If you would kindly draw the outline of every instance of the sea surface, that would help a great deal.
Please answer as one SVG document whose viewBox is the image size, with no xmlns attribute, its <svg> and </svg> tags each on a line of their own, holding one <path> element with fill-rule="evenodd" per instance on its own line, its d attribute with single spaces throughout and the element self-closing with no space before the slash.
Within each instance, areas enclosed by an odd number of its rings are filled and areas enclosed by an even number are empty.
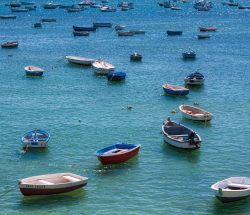
<svg viewBox="0 0 250 215">
<path fill-rule="evenodd" d="M 0 150 L 1 154 L 0 177 L 0 214 L 16 215 L 51 214 L 86 214 L 171 215 L 209 214 L 216 215 L 228 214 L 245 215 L 250 214 L 250 199 L 232 203 L 223 204 L 216 199 L 210 187 L 213 183 L 231 176 L 250 176 L 250 95 L 250 10 L 240 10 L 234 7 L 223 6 L 219 0 L 213 0 L 214 6 L 209 12 L 200 12 L 193 9 L 193 2 L 184 4 L 176 3 L 184 10 L 174 11 L 160 7 L 155 0 L 134 0 L 134 10 L 103 13 L 95 8 L 89 8 L 79 13 L 67 13 L 62 9 L 44 10 L 41 5 L 46 2 L 35 0 L 38 10 L 25 13 L 15 13 L 18 19 L 10 20 L 0 20 L 0 42 L 19 40 L 19 47 L 15 49 L 0 49 L 0 111 L 1 133 Z M 17 180 L 31 176 L 59 172 L 72 172 L 89 178 L 87 186 L 74 192 L 46 197 L 24 197 L 19 191 Z M 189 151 L 174 148 L 164 143 L 161 131 L 162 122 L 169 116 L 174 120 L 180 122 L 198 132 L 202 139 L 202 145 L 199 150 Z M 102 166 L 94 155 L 94 151 L 117 142 L 141 144 L 140 154 L 124 164 Z M 114 65 L 117 71 L 127 72 L 126 80 L 121 83 L 109 83 L 105 77 L 95 77 L 92 68 L 69 64 L 65 58 L 66 54 L 106 60 Z M 197 70 L 201 71 L 206 78 L 204 86 L 190 88 L 190 94 L 185 97 L 175 97 L 163 95 L 162 84 L 166 82 L 183 86 L 185 76 Z M 114 25 L 127 25 L 126 30 L 145 30 L 147 34 L 130 37 L 118 37 L 114 28 L 101 28 L 87 37 L 74 37 L 72 33 L 72 25 L 91 26 L 93 22 L 110 22 Z M 24 152 L 21 148 L 21 138 L 24 133 L 35 128 L 43 128 L 52 135 L 46 150 Z M 215 118 L 209 123 L 199 123 L 183 119 L 177 107 L 182 104 L 196 105 L 213 113 Z M 34 65 L 45 69 L 44 78 L 29 78 L 25 76 L 24 67 L 28 65 Z M 198 26 L 217 26 L 218 31 L 211 34 L 211 38 L 207 40 L 197 40 Z M 41 29 L 31 27 L 34 23 L 45 17 L 53 17 L 58 20 L 53 23 L 44 23 Z M 182 51 L 193 49 L 197 54 L 197 59 L 192 61 L 183 61 Z M 136 51 L 143 55 L 142 62 L 130 62 L 129 55 Z M 183 30 L 183 36 L 170 37 L 166 35 L 166 30 Z M 11 14 L 9 8 L 3 5 L 9 1 L 1 0 L 0 14 Z M 56 3 L 72 4 L 77 2 L 64 0 Z M 243 5 L 250 5 L 250 1 L 239 0 Z M 110 1 L 109 5 L 116 6 L 119 1 Z M 131 111 L 126 108 L 132 106 Z"/>
</svg>

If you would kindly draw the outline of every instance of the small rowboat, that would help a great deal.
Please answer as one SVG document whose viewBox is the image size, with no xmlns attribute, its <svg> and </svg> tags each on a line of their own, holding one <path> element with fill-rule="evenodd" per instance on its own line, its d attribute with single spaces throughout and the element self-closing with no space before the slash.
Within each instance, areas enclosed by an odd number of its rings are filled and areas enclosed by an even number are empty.
<svg viewBox="0 0 250 215">
<path fill-rule="evenodd" d="M 124 25 L 116 25 L 115 28 L 116 31 L 124 30 L 126 26 Z"/>
<path fill-rule="evenodd" d="M 99 23 L 93 23 L 93 27 L 97 28 L 100 27 L 104 27 L 111 28 L 112 27 L 112 23 L 101 23 L 97 22 Z"/>
<path fill-rule="evenodd" d="M 87 31 L 74 31 L 73 29 L 73 35 L 76 36 L 89 36 L 90 33 Z"/>
<path fill-rule="evenodd" d="M 238 9 L 250 9 L 250 6 L 239 6 Z"/>
<path fill-rule="evenodd" d="M 18 47 L 19 43 L 18 45 L 18 41 L 9 41 L 11 42 L 6 42 L 2 44 L 1 45 L 2 48 L 13 48 Z"/>
<path fill-rule="evenodd" d="M 27 149 L 30 148 L 46 148 L 47 146 L 47 144 L 50 138 L 50 136 L 46 131 L 38 129 L 36 129 L 31 131 L 30 131 L 24 134 L 21 140 L 23 144 L 23 148 Z"/>
<path fill-rule="evenodd" d="M 94 66 L 95 74 L 100 75 L 107 75 L 109 72 L 114 70 L 116 68 L 113 65 L 109 63 L 102 60 L 98 60 L 92 63 L 93 68 Z"/>
<path fill-rule="evenodd" d="M 96 31 L 96 27 L 86 27 L 74 26 L 73 24 L 73 29 L 76 31 Z"/>
<path fill-rule="evenodd" d="M 95 59 L 88 58 L 75 56 L 68 56 L 64 57 L 68 60 L 68 62 L 76 64 L 84 65 L 89 66 L 91 66 L 94 61 L 95 63 Z"/>
<path fill-rule="evenodd" d="M 133 157 L 139 152 L 141 145 L 135 144 L 118 143 L 113 145 L 112 145 L 96 151 L 95 155 L 96 155 L 101 163 L 105 165 L 106 164 L 113 164 L 125 162 Z"/>
<path fill-rule="evenodd" d="M 40 23 L 34 23 L 33 27 L 36 28 L 41 28 L 42 26 L 42 24 Z"/>
<path fill-rule="evenodd" d="M 199 30 L 202 32 L 210 32 L 215 31 L 218 29 L 216 27 L 210 26 L 208 27 L 199 27 Z"/>
<path fill-rule="evenodd" d="M 225 179 L 216 183 L 211 186 L 211 188 L 214 192 L 216 197 L 221 201 L 224 203 L 229 202 L 235 201 L 239 200 L 244 199 L 250 196 L 250 178 L 246 177 L 232 177 Z"/>
<path fill-rule="evenodd" d="M 135 32 L 129 31 L 124 32 L 126 31 L 117 31 L 118 36 L 134 36 L 135 34 Z"/>
<path fill-rule="evenodd" d="M 55 9 L 60 6 L 58 4 L 50 3 L 45 3 L 43 6 L 44 9 Z"/>
<path fill-rule="evenodd" d="M 16 19 L 17 16 L 15 15 L 0 15 L 0 19 Z"/>
<path fill-rule="evenodd" d="M 197 37 L 199 39 L 206 39 L 210 38 L 210 35 L 206 34 L 198 34 Z"/>
<path fill-rule="evenodd" d="M 195 72 L 185 77 L 184 80 L 186 85 L 203 85 L 203 84 L 205 80 L 204 75 L 202 75 L 202 74 L 198 72 Z"/>
<path fill-rule="evenodd" d="M 189 89 L 186 88 L 181 86 L 177 86 L 171 85 L 167 83 L 166 83 L 162 85 L 164 92 L 167 94 L 179 96 L 183 96 L 188 94 L 189 93 Z"/>
<path fill-rule="evenodd" d="M 183 125 L 170 120 L 170 118 L 169 118 L 163 123 L 162 128 L 162 132 L 164 136 L 164 141 L 169 144 L 175 147 L 186 149 L 196 149 L 200 148 L 201 143 L 201 139 L 199 135 L 191 129 Z"/>
<path fill-rule="evenodd" d="M 182 53 L 183 60 L 184 59 L 195 59 L 196 57 L 196 53 L 193 51 L 186 51 Z"/>
<path fill-rule="evenodd" d="M 133 61 L 141 61 L 142 59 L 142 55 L 136 52 L 130 55 L 130 60 Z"/>
<path fill-rule="evenodd" d="M 41 22 L 56 22 L 56 19 L 54 18 L 43 18 L 42 17 Z"/>
<path fill-rule="evenodd" d="M 39 195 L 48 195 L 64 193 L 72 191 L 80 188 L 86 185 L 88 180 L 88 178 L 71 173 L 57 173 L 55 174 L 51 174 L 35 176 L 22 179 L 18 180 L 18 183 L 21 193 L 26 196 Z"/>
<path fill-rule="evenodd" d="M 173 36 L 182 35 L 183 31 L 180 31 L 168 30 L 167 33 L 168 36 Z"/>
<path fill-rule="evenodd" d="M 125 80 L 126 74 L 125 72 L 109 72 L 107 75 L 107 79 L 110 81 L 121 81 Z"/>
<path fill-rule="evenodd" d="M 209 121 L 211 120 L 213 116 L 212 113 L 209 112 L 199 108 L 187 105 L 180 105 L 179 108 L 182 114 L 182 116 L 188 119 L 198 121 Z"/>
<path fill-rule="evenodd" d="M 27 76 L 42 76 L 44 71 L 44 70 L 38 67 L 32 66 L 28 66 L 24 67 L 24 69 L 26 73 Z"/>
</svg>

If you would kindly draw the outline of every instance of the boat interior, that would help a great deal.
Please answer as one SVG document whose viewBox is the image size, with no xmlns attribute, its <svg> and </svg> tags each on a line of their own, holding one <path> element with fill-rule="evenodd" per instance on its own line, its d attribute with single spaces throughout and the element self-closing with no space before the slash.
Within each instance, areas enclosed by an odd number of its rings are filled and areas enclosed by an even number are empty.
<svg viewBox="0 0 250 215">
<path fill-rule="evenodd" d="M 28 182 L 29 184 L 38 185 L 49 185 L 60 184 L 76 182 L 81 181 L 81 180 L 72 176 L 68 175 L 61 175 L 63 176 L 59 176 L 54 178 L 52 178 L 36 179 L 32 181 Z"/>
</svg>

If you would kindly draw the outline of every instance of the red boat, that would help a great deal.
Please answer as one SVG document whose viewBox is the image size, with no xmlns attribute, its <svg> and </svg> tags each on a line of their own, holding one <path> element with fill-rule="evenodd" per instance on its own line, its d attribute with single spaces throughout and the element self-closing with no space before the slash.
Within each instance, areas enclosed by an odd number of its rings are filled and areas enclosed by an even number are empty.
<svg viewBox="0 0 250 215">
<path fill-rule="evenodd" d="M 96 151 L 95 155 L 96 155 L 102 164 L 115 164 L 124 162 L 132 158 L 133 157 L 139 152 L 141 145 L 137 144 L 130 144 L 122 143 L 118 143 L 113 145 L 112 145 Z"/>
<path fill-rule="evenodd" d="M 59 173 L 55 174 L 51 174 L 35 176 L 19 180 L 19 187 L 22 194 L 26 196 L 37 195 L 47 195 L 58 194 L 72 191 L 80 188 L 86 185 L 87 183 L 88 178 L 71 173 Z"/>
</svg>

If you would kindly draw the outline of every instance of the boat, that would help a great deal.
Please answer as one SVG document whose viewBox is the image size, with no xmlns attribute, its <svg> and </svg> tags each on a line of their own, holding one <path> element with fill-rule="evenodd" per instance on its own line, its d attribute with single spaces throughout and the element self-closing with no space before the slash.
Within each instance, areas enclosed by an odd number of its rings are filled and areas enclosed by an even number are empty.
<svg viewBox="0 0 250 215">
<path fill-rule="evenodd" d="M 58 173 L 54 174 L 50 174 L 34 176 L 18 180 L 18 184 L 21 192 L 24 196 L 41 195 L 48 195 L 64 193 L 72 191 L 81 188 L 87 184 L 88 179 L 89 178 L 78 175 L 71 173 Z"/>
<path fill-rule="evenodd" d="M 183 58 L 186 59 L 195 59 L 196 57 L 196 53 L 194 51 L 190 50 L 188 51 L 186 51 L 182 53 Z"/>
<path fill-rule="evenodd" d="M 34 23 L 33 27 L 36 28 L 41 28 L 42 26 L 42 24 L 40 23 Z"/>
<path fill-rule="evenodd" d="M 250 9 L 250 6 L 241 6 L 241 5 L 237 8 L 240 9 Z"/>
<path fill-rule="evenodd" d="M 57 4 L 55 4 L 51 2 L 48 3 L 45 3 L 43 6 L 44 9 L 55 9 L 60 6 Z"/>
<path fill-rule="evenodd" d="M 110 81 L 121 81 L 125 80 L 126 74 L 125 72 L 109 72 L 107 75 L 107 79 Z"/>
<path fill-rule="evenodd" d="M 203 84 L 205 80 L 204 75 L 198 72 L 195 72 L 189 75 L 184 78 L 185 84 L 190 85 L 201 85 Z"/>
<path fill-rule="evenodd" d="M 97 28 L 98 27 L 106 27 L 111 28 L 112 27 L 112 23 L 101 23 L 97 22 L 99 23 L 96 22 L 94 24 L 93 22 L 93 27 Z"/>
<path fill-rule="evenodd" d="M 83 0 L 85 1 L 80 1 L 82 2 L 78 3 L 78 5 L 83 6 L 90 6 L 94 4 L 91 0 Z"/>
<path fill-rule="evenodd" d="M 130 159 L 136 155 L 137 155 L 140 149 L 141 145 L 137 144 L 130 144 L 122 143 L 119 143 L 112 145 L 96 151 L 95 155 L 96 155 L 101 163 L 105 165 L 106 164 L 115 164 L 124 162 Z"/>
<path fill-rule="evenodd" d="M 109 72 L 114 70 L 116 68 L 113 65 L 109 63 L 102 60 L 98 60 L 92 63 L 93 68 L 94 66 L 95 74 L 100 75 L 107 75 Z"/>
<path fill-rule="evenodd" d="M 26 73 L 27 76 L 43 76 L 43 74 L 44 70 L 38 67 L 32 66 L 28 66 L 24 67 L 24 69 Z"/>
<path fill-rule="evenodd" d="M 102 6 L 101 8 L 100 6 L 100 11 L 103 12 L 115 12 L 116 10 L 116 8 L 113 8 L 109 6 Z"/>
<path fill-rule="evenodd" d="M 42 17 L 41 22 L 56 22 L 56 19 L 54 18 L 43 18 Z"/>
<path fill-rule="evenodd" d="M 13 7 L 15 8 L 11 8 L 11 12 L 28 12 L 29 10 L 30 9 L 22 8 L 17 8 Z"/>
<path fill-rule="evenodd" d="M 133 36 L 136 34 L 134 32 L 128 31 L 117 31 L 118 36 Z"/>
<path fill-rule="evenodd" d="M 131 30 L 128 32 L 132 32 L 136 35 L 141 34 L 145 34 L 146 32 L 142 30 Z"/>
<path fill-rule="evenodd" d="M 211 188 L 214 192 L 215 196 L 222 202 L 224 203 L 236 201 L 243 199 L 244 199 L 250 196 L 250 178 L 246 177 L 231 177 L 226 179 L 225 179 L 218 182 L 212 185 Z"/>
<path fill-rule="evenodd" d="M 173 10 L 182 10 L 182 8 L 175 6 L 171 6 L 170 9 Z"/>
<path fill-rule="evenodd" d="M 94 61 L 95 63 L 95 59 L 88 58 L 76 56 L 68 56 L 64 57 L 68 60 L 68 62 L 72 63 L 77 64 L 88 66 L 91 66 Z"/>
<path fill-rule="evenodd" d="M 19 44 L 18 41 L 11 41 L 3 43 L 1 45 L 2 48 L 13 48 L 18 47 Z"/>
<path fill-rule="evenodd" d="M 7 6 L 14 7 L 21 7 L 22 4 L 20 3 L 22 2 L 14 1 L 12 2 Z"/>
<path fill-rule="evenodd" d="M 206 39 L 210 38 L 210 35 L 208 34 L 198 34 L 197 37 L 199 39 Z"/>
<path fill-rule="evenodd" d="M 182 31 L 168 30 L 167 33 L 168 36 L 171 36 L 182 35 L 183 31 Z"/>
<path fill-rule="evenodd" d="M 189 128 L 181 124 L 170 120 L 170 118 L 169 118 L 163 123 L 162 128 L 162 132 L 164 137 L 164 141 L 169 144 L 175 147 L 185 149 L 196 149 L 200 148 L 201 144 L 201 138 L 196 132 Z"/>
<path fill-rule="evenodd" d="M 96 31 L 96 27 L 82 27 L 73 25 L 73 29 L 76 31 Z"/>
<path fill-rule="evenodd" d="M 17 16 L 15 15 L 0 15 L 0 19 L 16 19 Z"/>
<path fill-rule="evenodd" d="M 24 145 L 22 145 L 24 149 L 33 148 L 46 148 L 47 146 L 47 144 L 50 138 L 50 136 L 46 131 L 39 129 L 35 129 L 33 130 L 28 132 L 24 134 L 21 140 L 23 144 Z"/>
<path fill-rule="evenodd" d="M 166 94 L 180 96 L 184 96 L 188 94 L 189 94 L 189 89 L 186 88 L 181 86 L 177 86 L 171 85 L 167 83 L 166 83 L 162 85 L 163 89 Z"/>
<path fill-rule="evenodd" d="M 213 115 L 213 114 L 209 112 L 199 108 L 193 106 L 187 105 L 180 105 L 179 108 L 182 114 L 182 116 L 188 119 L 198 121 L 210 121 L 212 119 Z"/>
<path fill-rule="evenodd" d="M 73 35 L 76 36 L 89 36 L 90 33 L 87 31 L 74 31 L 73 29 Z"/>
<path fill-rule="evenodd" d="M 130 55 L 130 60 L 133 61 L 141 61 L 142 59 L 142 55 L 136 52 L 134 52 L 134 53 Z"/>
<path fill-rule="evenodd" d="M 206 27 L 199 27 L 199 30 L 202 32 L 210 32 L 217 31 L 217 28 L 213 26 L 210 26 Z"/>
<path fill-rule="evenodd" d="M 124 30 L 126 26 L 124 25 L 116 25 L 115 28 L 116 31 Z"/>
<path fill-rule="evenodd" d="M 233 0 L 229 0 L 228 2 L 222 2 L 223 5 L 226 5 L 234 7 L 234 6 L 238 6 L 239 4 L 239 3 Z"/>
</svg>

